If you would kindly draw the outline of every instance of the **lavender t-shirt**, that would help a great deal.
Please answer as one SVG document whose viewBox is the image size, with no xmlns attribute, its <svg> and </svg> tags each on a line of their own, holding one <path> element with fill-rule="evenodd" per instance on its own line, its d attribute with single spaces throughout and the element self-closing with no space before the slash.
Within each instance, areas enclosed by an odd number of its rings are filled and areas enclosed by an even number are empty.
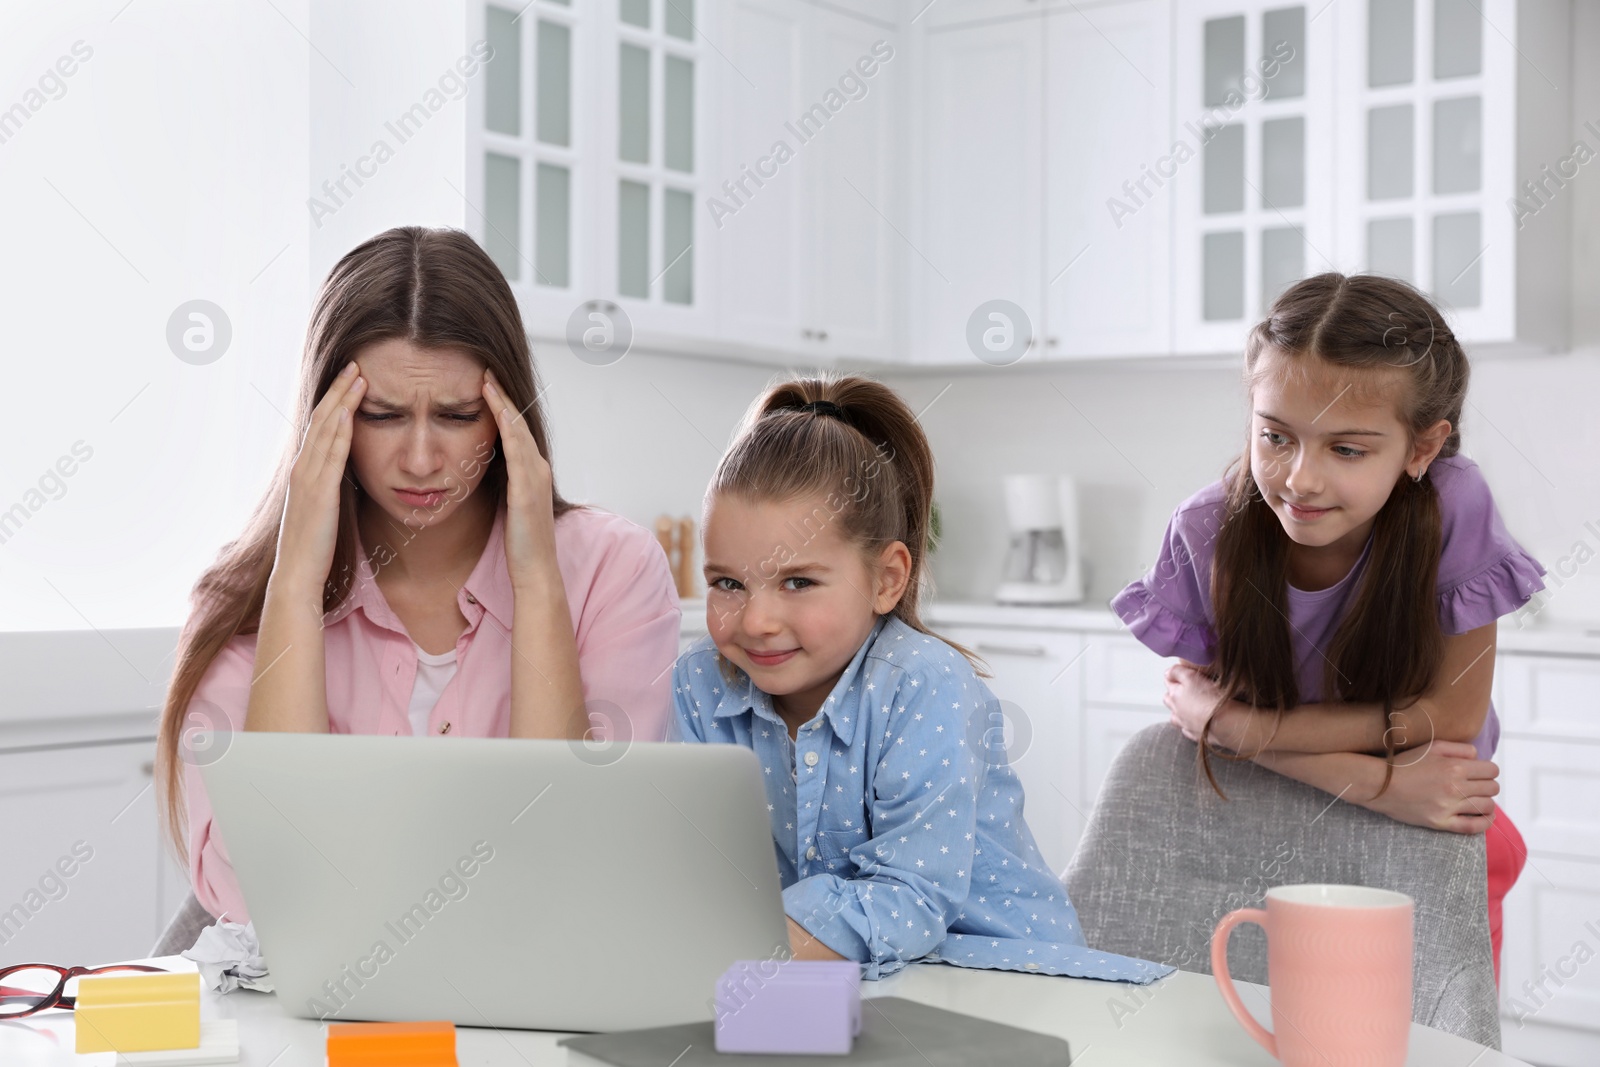
<svg viewBox="0 0 1600 1067">
<path fill-rule="evenodd" d="M 1460 634 L 1487 624 L 1525 604 L 1543 585 L 1544 568 L 1508 534 L 1478 465 L 1459 455 L 1435 460 L 1428 473 L 1438 493 L 1442 520 L 1442 546 L 1437 585 L 1439 620 L 1445 634 Z M 1220 481 L 1207 486 L 1179 505 L 1170 521 L 1158 560 L 1145 577 L 1130 584 L 1111 601 L 1111 607 L 1136 637 L 1158 654 L 1204 664 L 1212 662 L 1216 637 L 1209 585 L 1214 545 L 1226 509 L 1226 486 Z M 1328 588 L 1308 592 L 1289 585 L 1287 592 L 1289 620 L 1300 699 L 1307 704 L 1322 700 L 1323 650 L 1328 649 L 1366 567 L 1371 546 L 1370 536 L 1357 562 L 1345 577 Z M 1491 702 L 1483 729 L 1473 742 L 1480 758 L 1489 759 L 1497 747 L 1501 727 Z"/>
</svg>

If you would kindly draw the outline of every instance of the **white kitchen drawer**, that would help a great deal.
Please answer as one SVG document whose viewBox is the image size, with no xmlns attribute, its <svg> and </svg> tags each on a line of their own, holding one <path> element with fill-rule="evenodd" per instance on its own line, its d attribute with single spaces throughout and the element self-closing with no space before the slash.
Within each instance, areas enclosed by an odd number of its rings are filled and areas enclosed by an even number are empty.
<svg viewBox="0 0 1600 1067">
<path fill-rule="evenodd" d="M 1532 852 L 1592 858 L 1600 862 L 1600 745 L 1519 737 L 1502 741 L 1495 760 L 1500 767 L 1502 794 L 1495 799 L 1510 815 Z"/>
<path fill-rule="evenodd" d="M 1168 722 L 1169 712 L 1163 707 L 1155 710 L 1108 705 L 1088 704 L 1084 714 L 1084 775 L 1083 786 L 1088 803 L 1083 810 L 1088 811 L 1099 792 L 1111 765 L 1120 750 L 1136 732 L 1150 725 Z"/>
<path fill-rule="evenodd" d="M 1086 701 L 1102 704 L 1116 704 L 1145 709 L 1161 709 L 1165 690 L 1164 671 L 1170 661 L 1156 655 L 1135 638 L 1125 634 L 1087 634 L 1085 681 Z"/>
<path fill-rule="evenodd" d="M 1600 659 L 1563 656 L 1532 656 L 1509 654 L 1498 657 L 1499 692 L 1496 706 L 1504 733 L 1560 738 L 1600 741 Z"/>
<path fill-rule="evenodd" d="M 186 878 L 174 868 L 160 839 L 153 779 L 154 742 L 145 740 L 0 754 L 0 825 L 7 827 L 0 872 L 0 963 L 34 960 L 80 965 L 145 956 L 188 886 Z"/>
<path fill-rule="evenodd" d="M 1504 1046 L 1509 1053 L 1519 1046 L 1518 1031 L 1530 1023 L 1577 1027 L 1592 1033 L 1600 1010 L 1600 964 L 1591 959 L 1600 943 L 1600 863 L 1532 856 L 1505 902 L 1501 994 Z"/>
</svg>

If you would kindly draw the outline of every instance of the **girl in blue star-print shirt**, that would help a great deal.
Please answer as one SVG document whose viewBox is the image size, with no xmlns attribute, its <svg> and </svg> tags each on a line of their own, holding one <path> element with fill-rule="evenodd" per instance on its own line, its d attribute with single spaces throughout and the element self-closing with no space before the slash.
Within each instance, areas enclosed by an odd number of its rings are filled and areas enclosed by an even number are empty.
<svg viewBox="0 0 1600 1067">
<path fill-rule="evenodd" d="M 798 379 L 772 387 L 757 401 L 715 475 L 703 505 L 708 636 L 680 657 L 675 667 L 672 736 L 685 741 L 741 744 L 761 759 L 793 953 L 800 959 L 852 959 L 870 980 L 885 976 L 916 960 L 1144 983 L 1172 968 L 1088 948 L 1064 888 L 1044 863 L 1023 817 L 1023 790 L 990 726 L 999 722 L 998 706 L 967 653 L 925 630 L 916 612 L 932 499 L 933 461 L 915 416 L 893 391 L 867 378 Z"/>
</svg>

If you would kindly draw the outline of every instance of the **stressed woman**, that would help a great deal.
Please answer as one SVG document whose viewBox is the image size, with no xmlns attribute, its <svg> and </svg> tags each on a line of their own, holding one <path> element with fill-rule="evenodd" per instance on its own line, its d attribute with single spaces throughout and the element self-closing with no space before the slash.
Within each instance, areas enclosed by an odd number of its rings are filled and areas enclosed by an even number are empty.
<svg viewBox="0 0 1600 1067">
<path fill-rule="evenodd" d="M 328 274 L 313 310 L 301 366 L 294 436 L 242 536 L 225 547 L 196 585 L 161 723 L 160 772 L 168 830 L 187 861 L 197 899 L 212 915 L 243 923 L 248 915 L 196 767 L 223 752 L 229 731 L 254 730 L 462 737 L 659 740 L 665 732 L 680 613 L 666 558 L 651 533 L 615 515 L 564 500 L 554 487 L 537 377 L 514 296 L 490 258 L 462 232 L 408 227 L 387 231 L 349 252 Z"/>
</svg>

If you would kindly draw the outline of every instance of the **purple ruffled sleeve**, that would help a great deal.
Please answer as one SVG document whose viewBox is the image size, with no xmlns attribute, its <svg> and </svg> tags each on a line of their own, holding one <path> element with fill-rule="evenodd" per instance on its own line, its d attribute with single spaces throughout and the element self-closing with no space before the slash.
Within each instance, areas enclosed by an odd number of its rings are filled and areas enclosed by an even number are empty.
<svg viewBox="0 0 1600 1067">
<path fill-rule="evenodd" d="M 1212 662 L 1216 634 L 1210 620 L 1209 579 L 1216 530 L 1221 526 L 1222 502 L 1219 483 L 1206 488 L 1180 505 L 1169 522 L 1158 559 L 1144 577 L 1129 584 L 1111 600 L 1110 607 L 1135 637 L 1160 656 L 1176 656 L 1202 665 Z"/>
<path fill-rule="evenodd" d="M 1545 568 L 1510 536 L 1493 501 L 1492 494 L 1477 465 L 1463 456 L 1437 460 L 1430 471 L 1439 494 L 1443 536 L 1437 592 L 1441 628 L 1448 634 L 1460 634 L 1485 625 L 1524 606 L 1535 593 L 1544 588 Z"/>
</svg>

